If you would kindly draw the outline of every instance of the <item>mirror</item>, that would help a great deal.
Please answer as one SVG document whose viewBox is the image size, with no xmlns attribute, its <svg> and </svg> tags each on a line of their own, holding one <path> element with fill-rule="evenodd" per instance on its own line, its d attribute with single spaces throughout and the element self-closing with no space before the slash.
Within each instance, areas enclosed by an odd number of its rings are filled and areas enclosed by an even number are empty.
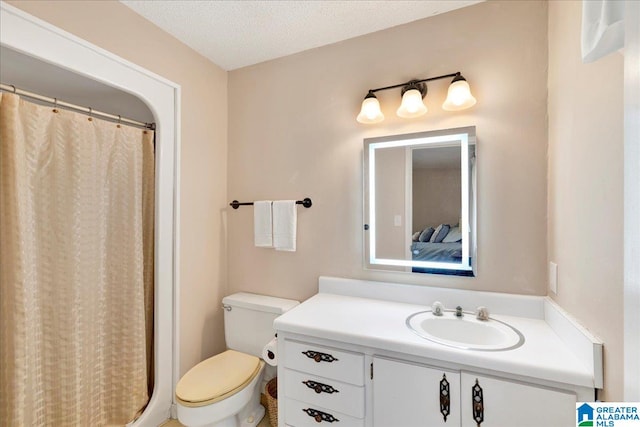
<svg viewBox="0 0 640 427">
<path fill-rule="evenodd" d="M 364 144 L 364 219 L 365 267 L 379 270 L 469 276 L 474 276 L 477 259 L 476 224 L 477 197 L 476 184 L 476 149 L 475 126 L 438 131 L 365 139 Z"/>
</svg>

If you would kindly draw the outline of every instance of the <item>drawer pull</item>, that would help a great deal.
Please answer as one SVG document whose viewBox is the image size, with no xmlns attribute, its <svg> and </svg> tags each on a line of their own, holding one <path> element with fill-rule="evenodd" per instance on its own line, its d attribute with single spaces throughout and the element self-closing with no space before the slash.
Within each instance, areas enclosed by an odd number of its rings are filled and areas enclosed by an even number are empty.
<svg viewBox="0 0 640 427">
<path fill-rule="evenodd" d="M 315 421 L 319 423 L 323 421 L 325 421 L 331 423 L 335 422 L 339 422 L 339 419 L 335 418 L 333 415 L 320 411 L 310 408 L 306 408 L 308 409 L 302 409 L 303 412 L 307 413 L 310 417 L 314 418 Z"/>
<path fill-rule="evenodd" d="M 443 374 L 443 378 L 440 382 L 440 411 L 443 416 L 445 423 L 447 420 L 447 418 L 450 413 L 450 387 L 445 374 Z"/>
<path fill-rule="evenodd" d="M 476 379 L 476 383 L 472 388 L 472 401 L 473 417 L 478 427 L 479 427 L 484 420 L 483 390 L 479 384 L 478 379 Z"/>
<path fill-rule="evenodd" d="M 314 351 L 310 350 L 308 350 L 301 353 L 318 363 L 322 361 L 330 363 L 334 361 L 338 361 L 338 359 L 329 354 Z"/>
<path fill-rule="evenodd" d="M 302 381 L 302 383 L 319 394 L 323 392 L 329 394 L 338 393 L 339 391 L 333 387 L 332 386 L 316 382 L 311 380 L 306 380 L 308 381 Z"/>
</svg>

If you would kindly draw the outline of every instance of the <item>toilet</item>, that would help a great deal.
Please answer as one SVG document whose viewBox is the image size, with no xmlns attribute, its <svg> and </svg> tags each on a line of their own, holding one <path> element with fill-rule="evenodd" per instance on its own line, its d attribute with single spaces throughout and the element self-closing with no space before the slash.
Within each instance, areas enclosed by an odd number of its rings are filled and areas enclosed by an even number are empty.
<svg viewBox="0 0 640 427">
<path fill-rule="evenodd" d="M 260 395 L 262 391 L 265 362 L 260 359 L 263 349 L 274 337 L 273 322 L 278 316 L 299 304 L 297 301 L 248 293 L 237 293 L 223 298 L 225 339 L 228 350 L 203 361 L 192 368 L 181 378 L 176 387 L 177 417 L 182 424 L 189 427 L 243 427 L 256 426 L 264 416 L 265 410 L 260 404 Z"/>
</svg>

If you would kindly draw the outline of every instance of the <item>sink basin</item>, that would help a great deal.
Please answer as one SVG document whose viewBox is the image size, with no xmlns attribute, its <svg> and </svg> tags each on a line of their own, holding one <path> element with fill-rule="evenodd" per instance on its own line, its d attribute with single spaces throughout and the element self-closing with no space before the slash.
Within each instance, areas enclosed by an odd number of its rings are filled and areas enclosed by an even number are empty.
<svg viewBox="0 0 640 427">
<path fill-rule="evenodd" d="M 430 310 L 415 313 L 409 316 L 406 321 L 407 326 L 418 335 L 431 341 L 444 345 L 462 349 L 484 351 L 502 351 L 514 349 L 521 346 L 524 342 L 524 337 L 518 330 L 504 322 L 492 318 L 482 321 L 477 319 L 473 313 L 464 312 L 462 317 L 456 317 L 453 310 L 444 310 L 443 316 L 434 316 Z"/>
</svg>

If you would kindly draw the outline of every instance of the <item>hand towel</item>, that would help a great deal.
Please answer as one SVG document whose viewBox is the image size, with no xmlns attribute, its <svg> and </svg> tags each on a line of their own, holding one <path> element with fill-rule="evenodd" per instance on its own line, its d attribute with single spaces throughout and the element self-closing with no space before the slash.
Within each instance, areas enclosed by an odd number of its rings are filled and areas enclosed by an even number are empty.
<svg viewBox="0 0 640 427">
<path fill-rule="evenodd" d="M 273 245 L 276 250 L 285 251 L 296 251 L 297 208 L 295 200 L 273 201 Z"/>
<path fill-rule="evenodd" d="M 273 247 L 272 218 L 272 201 L 254 201 L 254 238 L 255 246 L 269 248 Z"/>
</svg>

